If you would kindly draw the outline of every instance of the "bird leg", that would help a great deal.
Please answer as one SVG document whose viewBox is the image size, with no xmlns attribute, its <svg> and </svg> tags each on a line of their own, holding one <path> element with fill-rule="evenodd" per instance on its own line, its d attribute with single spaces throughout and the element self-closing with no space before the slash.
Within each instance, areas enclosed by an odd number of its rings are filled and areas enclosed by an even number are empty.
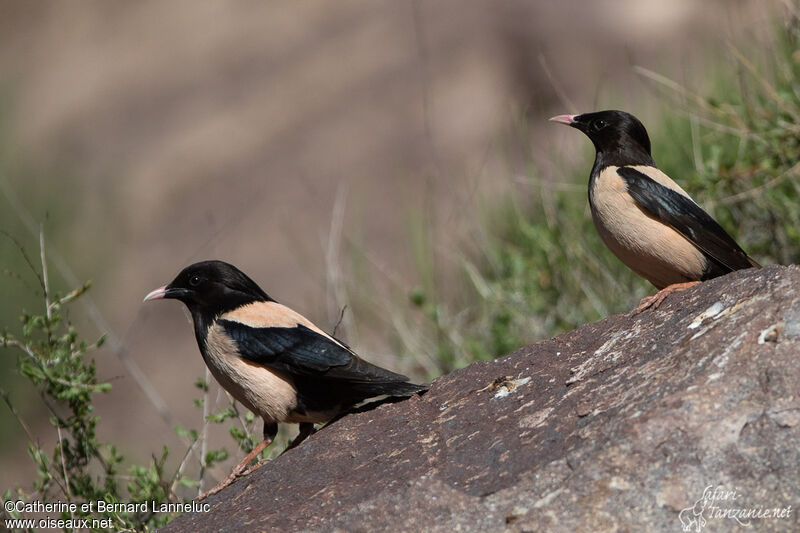
<svg viewBox="0 0 800 533">
<path fill-rule="evenodd" d="M 261 452 L 272 443 L 277 432 L 277 423 L 269 423 L 264 422 L 263 440 L 257 445 L 253 449 L 246 457 L 235 466 L 231 473 L 227 478 L 211 489 L 203 493 L 198 497 L 197 501 L 201 501 L 207 497 L 217 493 L 230 484 L 239 477 L 248 474 L 263 464 L 259 462 L 250 469 L 246 468 L 252 460 L 258 457 Z"/>
<path fill-rule="evenodd" d="M 633 314 L 638 314 L 649 308 L 656 309 L 663 301 L 667 296 L 675 292 L 678 292 L 700 283 L 700 281 L 692 281 L 690 282 L 678 283 L 670 285 L 661 290 L 654 295 L 643 298 L 637 308 L 633 312 Z"/>
<path fill-rule="evenodd" d="M 299 424 L 299 433 L 288 446 L 284 452 L 297 446 L 304 440 L 309 436 L 315 432 L 314 423 L 304 422 Z"/>
</svg>

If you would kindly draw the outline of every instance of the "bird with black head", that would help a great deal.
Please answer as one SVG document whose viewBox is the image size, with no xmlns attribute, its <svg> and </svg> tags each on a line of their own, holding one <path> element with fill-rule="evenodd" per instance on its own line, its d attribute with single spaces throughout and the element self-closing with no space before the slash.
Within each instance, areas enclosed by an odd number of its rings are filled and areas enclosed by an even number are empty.
<svg viewBox="0 0 800 533">
<path fill-rule="evenodd" d="M 343 414 L 364 400 L 378 396 L 407 397 L 427 390 L 427 386 L 410 383 L 406 377 L 362 360 L 345 343 L 326 333 L 300 314 L 274 300 L 246 275 L 234 266 L 221 261 L 204 261 L 189 266 L 182 270 L 172 282 L 149 293 L 143 300 L 175 299 L 185 303 L 192 317 L 196 340 L 205 363 L 217 381 L 237 400 L 263 420 L 263 441 L 236 466 L 230 476 L 203 496 L 216 493 L 246 471 L 247 465 L 272 443 L 280 423 L 298 423 L 301 430 L 289 447 L 296 446 L 314 431 L 314 424 L 327 422 Z"/>
<path fill-rule="evenodd" d="M 643 299 L 636 312 L 658 306 L 668 294 L 706 280 L 738 270 L 761 266 L 747 255 L 731 236 L 709 215 L 671 178 L 657 168 L 651 154 L 651 144 L 646 129 L 636 117 L 623 111 L 608 110 L 577 115 L 559 115 L 549 119 L 582 131 L 594 144 L 596 155 L 589 179 L 589 202 L 594 224 L 602 240 L 623 263 L 653 284 L 659 291 L 656 295 Z"/>
</svg>

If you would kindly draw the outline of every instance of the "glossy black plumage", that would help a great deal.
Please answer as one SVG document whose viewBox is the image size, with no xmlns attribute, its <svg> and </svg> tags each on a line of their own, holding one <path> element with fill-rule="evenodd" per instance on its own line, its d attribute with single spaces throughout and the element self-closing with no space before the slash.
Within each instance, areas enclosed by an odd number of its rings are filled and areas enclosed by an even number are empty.
<svg viewBox="0 0 800 533">
<path fill-rule="evenodd" d="M 232 265 L 219 261 L 206 261 L 188 266 L 168 285 L 152 292 L 144 299 L 173 298 L 184 302 L 192 315 L 196 337 L 202 356 L 217 380 L 235 397 L 264 420 L 266 434 L 273 431 L 274 422 L 318 423 L 327 421 L 366 399 L 381 395 L 408 396 L 427 390 L 425 386 L 409 383 L 408 378 L 372 364 L 360 358 L 344 343 L 325 333 L 299 314 L 273 300 L 247 276 Z"/>
<path fill-rule="evenodd" d="M 670 285 L 709 279 L 735 270 L 760 266 L 749 257 L 720 225 L 694 202 L 683 189 L 657 168 L 650 153 L 651 145 L 645 128 L 637 118 L 625 112 L 612 110 L 578 115 L 561 115 L 550 119 L 583 131 L 595 145 L 596 155 L 589 179 L 589 200 L 594 222 L 604 242 L 626 265 L 661 289 Z"/>
<path fill-rule="evenodd" d="M 661 185 L 645 174 L 633 168 L 621 167 L 616 171 L 626 182 L 628 191 L 640 207 L 648 214 L 661 220 L 673 228 L 704 252 L 710 261 L 701 279 L 705 280 L 737 270 L 760 266 L 751 259 L 716 221 L 688 197 Z"/>
<path fill-rule="evenodd" d="M 408 382 L 408 378 L 372 364 L 358 357 L 344 344 L 322 335 L 301 324 L 295 327 L 253 327 L 233 321 L 219 320 L 218 322 L 236 343 L 241 357 L 262 366 L 290 375 L 297 391 L 298 404 L 296 409 L 299 413 L 324 412 L 332 405 L 351 406 L 367 398 L 383 395 L 398 396 L 408 396 L 426 389 Z"/>
</svg>

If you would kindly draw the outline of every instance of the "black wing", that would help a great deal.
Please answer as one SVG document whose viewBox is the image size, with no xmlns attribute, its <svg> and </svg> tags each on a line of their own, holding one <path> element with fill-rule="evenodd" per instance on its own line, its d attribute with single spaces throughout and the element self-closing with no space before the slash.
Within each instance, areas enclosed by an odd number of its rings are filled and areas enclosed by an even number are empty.
<svg viewBox="0 0 800 533">
<path fill-rule="evenodd" d="M 761 266 L 748 256 L 727 232 L 710 216 L 689 198 L 679 192 L 662 185 L 644 173 L 630 167 L 621 167 L 616 171 L 626 183 L 627 189 L 636 202 L 645 212 L 667 224 L 690 241 L 708 257 L 725 270 L 721 273 Z"/>
<path fill-rule="evenodd" d="M 237 344 L 240 356 L 251 362 L 295 376 L 315 377 L 352 383 L 395 383 L 408 381 L 407 377 L 382 368 L 362 360 L 344 346 L 327 337 L 303 325 L 292 327 L 271 327 L 255 328 L 238 322 L 221 319 L 217 322 Z"/>
</svg>

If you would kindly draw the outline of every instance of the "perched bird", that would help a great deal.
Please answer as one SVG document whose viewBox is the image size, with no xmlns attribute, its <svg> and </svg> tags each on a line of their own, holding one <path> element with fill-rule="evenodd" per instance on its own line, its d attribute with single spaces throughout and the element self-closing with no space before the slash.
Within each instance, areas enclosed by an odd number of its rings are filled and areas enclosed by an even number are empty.
<svg viewBox="0 0 800 533">
<path fill-rule="evenodd" d="M 589 201 L 594 224 L 603 241 L 620 260 L 635 272 L 649 281 L 659 290 L 658 294 L 644 299 L 635 312 L 659 305 L 668 294 L 700 282 L 737 270 L 761 266 L 750 258 L 724 229 L 690 198 L 682 188 L 655 166 L 651 153 L 651 145 L 646 129 L 636 117 L 623 111 L 609 110 L 578 115 L 558 115 L 549 120 L 576 128 L 588 136 L 595 146 L 596 156 L 589 180 Z"/>
<path fill-rule="evenodd" d="M 323 423 L 343 414 L 363 400 L 383 395 L 405 397 L 427 390 L 426 386 L 409 383 L 408 378 L 372 364 L 358 357 L 346 344 L 327 334 L 301 315 L 270 298 L 258 285 L 236 267 L 221 261 L 204 261 L 189 266 L 182 270 L 172 282 L 149 293 L 143 301 L 170 298 L 180 300 L 188 307 L 193 320 L 195 335 L 203 359 L 218 382 L 235 398 L 263 420 L 263 441 L 237 465 L 229 477 L 205 495 L 216 493 L 245 472 L 247 466 L 275 437 L 279 423 L 300 423 L 300 432 L 289 447 L 294 447 L 314 431 L 314 423 Z"/>
</svg>

